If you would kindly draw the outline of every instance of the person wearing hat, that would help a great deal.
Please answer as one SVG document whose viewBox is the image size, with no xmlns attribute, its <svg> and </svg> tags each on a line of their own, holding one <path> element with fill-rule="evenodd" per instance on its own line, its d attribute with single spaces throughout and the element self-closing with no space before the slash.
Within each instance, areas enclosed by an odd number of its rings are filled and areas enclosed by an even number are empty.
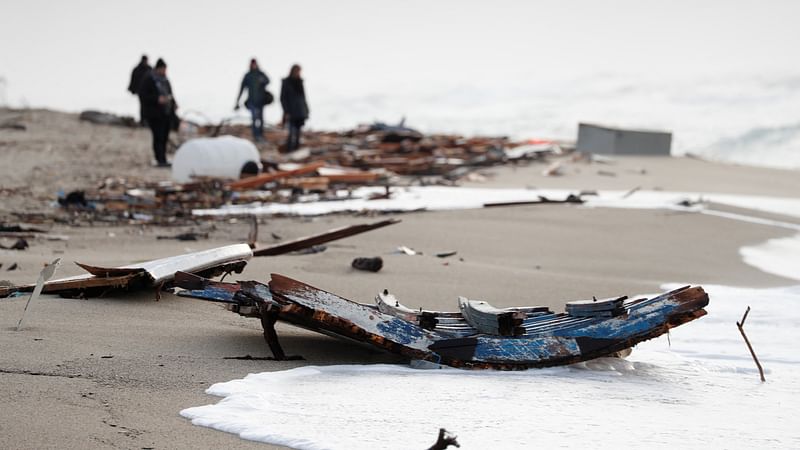
<svg viewBox="0 0 800 450">
<path fill-rule="evenodd" d="M 139 91 L 144 80 L 152 69 L 148 62 L 148 58 L 146 55 L 142 55 L 140 62 L 132 71 L 128 90 L 130 93 L 139 97 L 140 109 L 140 123 L 142 126 L 146 126 L 146 122 L 144 116 L 142 100 L 139 96 Z"/>
<path fill-rule="evenodd" d="M 159 167 L 170 167 L 165 154 L 169 135 L 174 120 L 177 107 L 173 94 L 170 82 L 166 75 L 167 66 L 163 59 L 159 58 L 150 74 L 143 81 L 140 91 L 145 118 L 152 132 L 154 156 Z"/>
<path fill-rule="evenodd" d="M 248 96 L 245 102 L 245 107 L 251 112 L 251 128 L 254 141 L 259 142 L 263 141 L 263 110 L 266 105 L 272 102 L 272 95 L 265 89 L 270 81 L 267 75 L 261 71 L 255 58 L 250 61 L 249 70 L 243 78 L 237 98 L 234 110 L 240 109 L 239 103 L 241 96 L 246 88 L 248 92 Z"/>
</svg>

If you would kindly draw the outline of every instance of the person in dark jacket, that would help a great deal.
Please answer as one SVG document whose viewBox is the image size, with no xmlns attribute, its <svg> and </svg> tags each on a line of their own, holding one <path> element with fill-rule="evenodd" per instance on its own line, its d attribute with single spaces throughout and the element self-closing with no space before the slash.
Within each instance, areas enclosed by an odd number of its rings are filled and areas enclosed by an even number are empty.
<svg viewBox="0 0 800 450">
<path fill-rule="evenodd" d="M 141 84 L 140 94 L 143 104 L 144 114 L 153 136 L 153 149 L 156 161 L 159 167 L 169 167 L 166 157 L 166 148 L 170 130 L 176 117 L 175 112 L 177 108 L 170 82 L 166 75 L 167 66 L 163 60 L 159 59 L 154 68 Z"/>
<path fill-rule="evenodd" d="M 254 141 L 259 142 L 263 141 L 263 108 L 272 100 L 267 98 L 270 94 L 265 90 L 270 81 L 267 75 L 259 69 L 256 59 L 251 59 L 250 64 L 250 68 L 243 78 L 238 96 L 236 101 L 235 110 L 239 109 L 239 102 L 245 89 L 249 92 L 245 105 L 251 114 L 251 127 Z"/>
<path fill-rule="evenodd" d="M 288 126 L 288 133 L 286 145 L 286 152 L 298 149 L 300 145 L 301 128 L 305 123 L 309 116 L 309 110 L 306 99 L 303 81 L 301 77 L 301 67 L 296 64 L 292 66 L 288 77 L 283 79 L 282 82 L 280 98 L 283 111 L 282 125 Z"/>
<path fill-rule="evenodd" d="M 142 83 L 149 74 L 151 70 L 151 66 L 149 65 L 147 55 L 142 55 L 140 62 L 132 71 L 128 90 L 130 93 L 138 96 Z M 140 123 L 142 126 L 146 126 L 143 110 L 143 104 L 141 98 L 139 98 L 140 108 Z"/>
</svg>

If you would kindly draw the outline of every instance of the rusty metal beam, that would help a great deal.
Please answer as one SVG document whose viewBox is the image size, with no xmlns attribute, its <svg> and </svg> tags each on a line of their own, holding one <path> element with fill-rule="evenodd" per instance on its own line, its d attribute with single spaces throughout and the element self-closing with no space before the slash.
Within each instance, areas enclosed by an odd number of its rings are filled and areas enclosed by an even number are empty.
<svg viewBox="0 0 800 450">
<path fill-rule="evenodd" d="M 251 177 L 246 178 L 229 183 L 228 188 L 232 190 L 244 190 L 257 188 L 267 183 L 285 178 L 308 174 L 316 172 L 320 168 L 325 166 L 325 162 L 315 162 L 294 170 L 276 172 L 272 173 L 266 173 Z"/>
<path fill-rule="evenodd" d="M 259 249 L 253 250 L 253 256 L 273 256 L 287 253 L 303 249 L 348 237 L 401 222 L 399 219 L 391 219 L 369 224 L 362 224 L 354 225 L 333 229 L 317 235 L 309 236 Z"/>
</svg>

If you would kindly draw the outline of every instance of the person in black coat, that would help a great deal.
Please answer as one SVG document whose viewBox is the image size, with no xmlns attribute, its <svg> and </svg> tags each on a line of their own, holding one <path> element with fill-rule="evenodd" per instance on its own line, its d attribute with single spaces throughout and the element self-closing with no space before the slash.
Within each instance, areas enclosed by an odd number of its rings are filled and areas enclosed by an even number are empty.
<svg viewBox="0 0 800 450">
<path fill-rule="evenodd" d="M 128 89 L 130 93 L 138 96 L 142 83 L 149 74 L 152 69 L 149 65 L 147 56 L 143 55 L 138 65 L 132 70 L 131 77 Z M 139 96 L 140 110 L 140 123 L 143 127 L 146 125 L 144 116 L 142 99 Z"/>
<path fill-rule="evenodd" d="M 166 148 L 169 134 L 176 117 L 175 112 L 177 108 L 170 83 L 166 75 L 167 66 L 163 60 L 159 59 L 154 68 L 141 84 L 140 94 L 143 104 L 144 115 L 153 134 L 153 149 L 156 160 L 159 167 L 169 167 L 166 157 Z"/>
<path fill-rule="evenodd" d="M 289 76 L 282 80 L 280 99 L 283 110 L 283 118 L 281 124 L 288 126 L 288 133 L 286 145 L 286 152 L 298 149 L 300 145 L 301 128 L 305 123 L 309 116 L 309 110 L 306 99 L 303 81 L 301 77 L 301 67 L 296 64 L 291 67 Z"/>
</svg>

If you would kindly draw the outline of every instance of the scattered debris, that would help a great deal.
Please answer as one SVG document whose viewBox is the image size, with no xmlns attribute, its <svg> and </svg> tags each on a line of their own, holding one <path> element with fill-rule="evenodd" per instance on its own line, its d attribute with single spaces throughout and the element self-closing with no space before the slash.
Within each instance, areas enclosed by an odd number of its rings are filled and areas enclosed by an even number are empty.
<svg viewBox="0 0 800 450">
<path fill-rule="evenodd" d="M 627 192 L 620 198 L 625 199 L 629 197 L 641 189 L 641 186 L 637 186 Z"/>
<path fill-rule="evenodd" d="M 12 263 L 12 265 L 8 267 L 7 271 L 13 271 L 19 269 L 19 267 L 17 263 L 15 262 L 16 263 Z M 3 297 L 1 290 L 2 290 L 2 286 L 0 286 L 0 297 Z"/>
<path fill-rule="evenodd" d="M 444 450 L 451 446 L 451 445 L 460 448 L 460 445 L 457 441 L 457 436 L 450 434 L 445 428 L 440 428 L 438 438 L 435 444 L 427 450 Z"/>
<path fill-rule="evenodd" d="M 171 236 L 167 236 L 161 235 L 156 238 L 160 240 L 172 239 L 182 241 L 196 241 L 200 239 L 208 239 L 209 233 L 187 232 Z"/>
<path fill-rule="evenodd" d="M 290 253 L 297 255 L 305 255 L 312 254 L 321 253 L 327 250 L 327 246 L 323 245 L 315 245 L 305 248 L 300 249 Z"/>
<path fill-rule="evenodd" d="M 0 244 L 0 249 L 11 250 L 24 250 L 29 248 L 29 243 L 25 238 L 19 237 L 13 244 L 7 246 Z"/>
<path fill-rule="evenodd" d="M 62 197 L 60 195 L 57 200 L 59 205 L 66 207 L 80 207 L 85 208 L 89 206 L 88 202 L 86 199 L 86 195 L 84 191 L 72 191 Z"/>
<path fill-rule="evenodd" d="M 399 246 L 395 251 L 395 253 L 401 254 L 405 254 L 411 256 L 419 255 L 423 255 L 423 253 L 406 246 Z"/>
<path fill-rule="evenodd" d="M 245 125 L 224 124 L 226 137 L 202 138 L 220 133 L 219 126 L 194 126 L 198 138 L 187 142 L 176 155 L 173 165 L 174 182 L 151 182 L 131 177 L 111 177 L 98 184 L 59 195 L 58 202 L 62 207 L 54 215 L 71 223 L 83 220 L 90 222 L 171 225 L 193 225 L 193 211 L 205 211 L 256 203 L 291 204 L 352 199 L 353 188 L 364 186 L 385 188 L 385 193 L 374 194 L 374 198 L 391 198 L 391 187 L 418 185 L 454 185 L 463 181 L 484 181 L 486 176 L 476 172 L 497 165 L 540 163 L 549 163 L 548 175 L 561 173 L 561 161 L 548 161 L 551 156 L 567 155 L 575 147 L 569 143 L 545 140 L 512 141 L 505 137 L 466 137 L 455 135 L 425 135 L 404 125 L 375 124 L 341 132 L 304 132 L 304 148 L 288 154 L 271 154 L 268 160 L 252 160 L 260 156 L 250 143 L 240 138 L 249 136 L 251 130 Z M 106 123 L 117 123 L 115 116 L 96 112 L 85 112 L 82 119 Z M 266 140 L 271 143 L 283 141 L 282 130 L 266 130 Z M 232 145 L 243 150 L 233 157 L 226 150 Z M 215 158 L 188 157 L 196 152 L 212 154 Z M 243 165 L 256 165 L 255 170 L 243 171 Z M 245 171 L 256 175 L 239 179 Z M 220 156 L 224 155 L 223 162 L 215 163 Z"/>
<path fill-rule="evenodd" d="M 747 317 L 750 311 L 750 306 L 748 306 L 741 320 L 742 321 L 737 322 L 736 324 L 742 336 L 759 371 L 761 382 L 766 382 L 765 378 L 764 371 L 744 331 L 744 324 Z"/>
<path fill-rule="evenodd" d="M 33 292 L 29 297 L 27 301 L 21 317 L 16 328 L 16 331 L 21 331 L 25 317 L 30 307 L 41 294 L 45 283 L 53 276 L 61 260 L 58 258 L 43 268 L 35 285 Z"/>
<path fill-rule="evenodd" d="M 79 118 L 82 121 L 86 121 L 97 124 L 121 126 L 134 128 L 140 126 L 132 116 L 119 116 L 114 114 L 101 112 L 94 110 L 87 110 L 80 113 Z"/>
<path fill-rule="evenodd" d="M 16 122 L 3 122 L 1 123 L 0 124 L 0 129 L 5 129 L 22 131 L 26 131 L 27 129 L 26 125 Z"/>
<path fill-rule="evenodd" d="M 556 161 L 548 166 L 547 168 L 542 171 L 542 175 L 551 177 L 554 176 L 559 176 L 563 175 L 563 166 L 560 161 Z"/>
<path fill-rule="evenodd" d="M 383 259 L 380 257 L 361 257 L 353 259 L 351 266 L 355 269 L 365 271 L 378 272 L 383 266 Z"/>
<path fill-rule="evenodd" d="M 46 230 L 40 229 L 35 227 L 19 225 L 20 224 L 10 225 L 3 223 L 0 226 L 0 232 L 7 233 L 46 233 Z"/>
<path fill-rule="evenodd" d="M 690 199 L 686 199 L 682 200 L 677 203 L 678 206 L 687 207 L 692 207 L 696 205 L 705 203 L 705 202 L 701 196 L 700 198 L 699 198 L 695 200 Z"/>
<path fill-rule="evenodd" d="M 582 194 L 574 195 L 576 194 L 570 194 L 562 200 L 552 200 L 544 196 L 539 196 L 538 200 L 527 201 L 509 202 L 486 203 L 482 206 L 486 208 L 496 207 L 519 206 L 545 204 L 581 204 L 585 202 L 581 197 Z"/>
</svg>

